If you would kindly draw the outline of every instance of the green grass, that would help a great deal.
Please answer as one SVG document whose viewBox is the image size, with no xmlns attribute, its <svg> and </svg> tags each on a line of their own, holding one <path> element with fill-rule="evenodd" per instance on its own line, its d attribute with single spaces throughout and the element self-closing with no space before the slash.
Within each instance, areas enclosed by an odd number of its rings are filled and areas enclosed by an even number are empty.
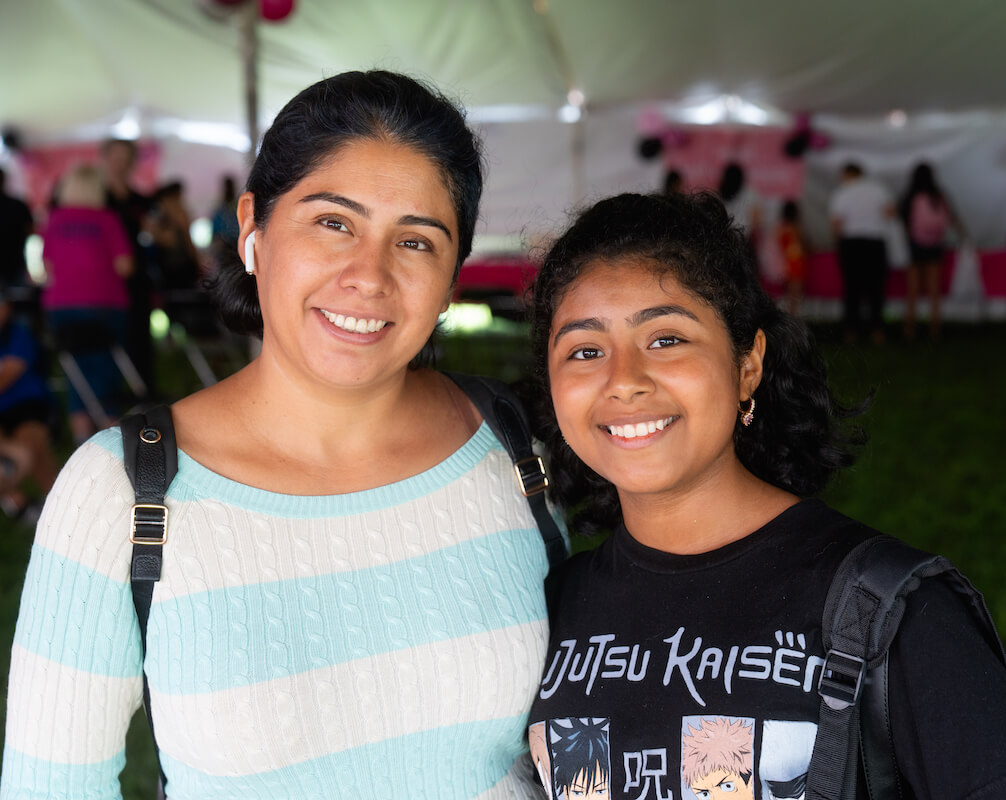
<svg viewBox="0 0 1006 800">
<path fill-rule="evenodd" d="M 826 326 L 815 329 L 830 366 L 833 386 L 843 399 L 854 402 L 876 388 L 873 405 L 862 420 L 871 438 L 856 465 L 841 475 L 828 490 L 824 498 L 843 512 L 923 548 L 949 556 L 984 593 L 1001 632 L 1006 632 L 1006 583 L 1001 579 L 1006 562 L 1006 486 L 1000 473 L 1003 449 L 1006 445 L 1006 417 L 1000 359 L 1006 350 L 1006 325 L 948 326 L 944 341 L 937 346 L 893 342 L 885 346 L 847 348 L 838 343 L 836 331 Z M 514 380 L 525 375 L 529 366 L 527 329 L 519 325 L 500 323 L 479 336 L 444 336 L 439 345 L 438 365 L 442 368 L 478 372 Z M 20 590 L 31 544 L 31 532 L 0 517 L 0 671 L 5 709 L 7 671 Z M 121 776 L 126 800 L 151 797 L 157 774 L 142 713 L 135 718 L 127 741 L 127 768 Z M 170 386 L 175 397 L 197 388 L 195 376 L 179 352 L 162 352 L 162 388 Z M 60 442 L 61 455 L 69 454 L 68 443 Z"/>
</svg>

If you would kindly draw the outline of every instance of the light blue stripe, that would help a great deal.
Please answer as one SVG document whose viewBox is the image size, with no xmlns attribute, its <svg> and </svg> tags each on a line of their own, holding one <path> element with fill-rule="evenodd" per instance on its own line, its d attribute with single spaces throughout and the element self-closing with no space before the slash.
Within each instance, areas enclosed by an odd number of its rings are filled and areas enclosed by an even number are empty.
<svg viewBox="0 0 1006 800">
<path fill-rule="evenodd" d="M 257 513 L 294 519 L 308 519 L 340 517 L 370 513 L 413 501 L 439 490 L 466 475 L 493 450 L 503 450 L 502 446 L 484 421 L 473 436 L 460 448 L 441 463 L 418 475 L 377 488 L 341 495 L 305 496 L 274 493 L 242 484 L 213 472 L 179 451 L 177 476 L 169 488 L 168 497 L 178 502 L 214 499 Z M 114 428 L 97 433 L 90 441 L 121 460 L 123 456 L 120 429 Z"/>
<path fill-rule="evenodd" d="M 167 790 L 172 800 L 204 800 L 211 797 L 217 800 L 308 800 L 337 797 L 358 800 L 405 798 L 412 800 L 468 800 L 486 791 L 503 779 L 524 747 L 523 740 L 526 719 L 524 715 L 508 719 L 470 723 L 404 736 L 321 757 L 268 772 L 236 777 L 208 776 L 162 754 L 162 764 L 168 779 Z"/>
<path fill-rule="evenodd" d="M 140 676 L 141 655 L 138 626 L 128 584 L 120 583 L 36 544 L 33 548 L 26 576 L 14 641 L 29 651 L 68 667 L 94 674 L 120 678 Z"/>
<path fill-rule="evenodd" d="M 67 800 L 86 800 L 97 798 L 120 797 L 119 775 L 125 763 L 125 753 L 121 752 L 109 760 L 92 764 L 68 764 L 49 762 L 18 752 L 8 745 L 3 753 L 2 776 L 0 780 L 0 800 L 36 800 L 40 798 L 58 797 Z"/>
<path fill-rule="evenodd" d="M 537 529 L 523 529 L 493 534 L 407 560 L 363 570 L 218 589 L 171 599 L 153 605 L 148 628 L 148 677 L 152 689 L 165 694 L 200 694 L 258 683 L 340 663 L 354 659 L 544 619 L 546 614 L 542 584 L 548 567 Z"/>
</svg>

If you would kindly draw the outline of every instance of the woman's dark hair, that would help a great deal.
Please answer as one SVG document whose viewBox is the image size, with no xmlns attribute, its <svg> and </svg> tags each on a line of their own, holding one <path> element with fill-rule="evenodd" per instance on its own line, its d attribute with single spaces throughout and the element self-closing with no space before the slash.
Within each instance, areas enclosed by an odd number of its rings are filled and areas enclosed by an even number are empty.
<svg viewBox="0 0 1006 800">
<path fill-rule="evenodd" d="M 930 164 L 922 162 L 915 166 L 911 174 L 908 188 L 903 197 L 899 210 L 900 216 L 907 222 L 909 218 L 912 201 L 917 194 L 926 194 L 935 202 L 943 201 L 944 195 L 936 180 L 934 171 Z"/>
<path fill-rule="evenodd" d="M 800 215 L 799 206 L 795 200 L 790 199 L 785 201 L 781 209 L 781 219 L 786 222 L 795 223 L 799 222 Z"/>
<path fill-rule="evenodd" d="M 734 199 L 740 192 L 743 187 L 745 180 L 743 168 L 737 162 L 732 162 L 727 164 L 722 173 L 719 189 L 719 195 L 725 203 Z"/>
<path fill-rule="evenodd" d="M 757 330 L 762 329 L 767 341 L 762 380 L 756 391 L 757 417 L 749 428 L 736 423 L 733 443 L 740 462 L 757 477 L 802 497 L 819 493 L 836 470 L 853 463 L 852 447 L 863 440 L 859 431 L 844 431 L 843 421 L 859 411 L 841 407 L 828 388 L 825 364 L 806 325 L 780 309 L 764 292 L 753 268 L 743 231 L 732 223 L 720 200 L 712 194 L 670 195 L 625 194 L 605 199 L 581 213 L 545 256 L 535 281 L 531 303 L 534 374 L 539 402 L 538 434 L 549 451 L 554 499 L 569 513 L 574 531 L 587 534 L 610 529 L 622 519 L 615 487 L 584 464 L 563 441 L 552 404 L 548 371 L 548 346 L 554 313 L 567 290 L 592 263 L 601 260 L 611 265 L 624 259 L 646 259 L 658 274 L 670 276 L 716 311 L 727 327 L 737 364 L 752 348 Z"/>
<path fill-rule="evenodd" d="M 384 140 L 413 148 L 430 159 L 439 169 L 457 216 L 459 240 L 455 277 L 471 250 L 483 184 L 484 170 L 481 143 L 466 124 L 464 114 L 458 106 L 430 86 L 405 75 L 378 70 L 366 72 L 347 72 L 316 82 L 287 103 L 264 136 L 245 189 L 255 195 L 254 216 L 256 227 L 265 230 L 277 200 L 343 146 L 358 140 Z M 255 281 L 248 279 L 235 252 L 227 262 L 219 265 L 212 287 L 225 323 L 238 332 L 262 336 L 262 321 Z"/>
</svg>

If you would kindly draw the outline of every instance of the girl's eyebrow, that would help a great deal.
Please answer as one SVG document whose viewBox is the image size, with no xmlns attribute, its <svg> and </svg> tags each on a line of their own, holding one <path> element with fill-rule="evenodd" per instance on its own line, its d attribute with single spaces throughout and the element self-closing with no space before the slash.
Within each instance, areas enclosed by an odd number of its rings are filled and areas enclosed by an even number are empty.
<svg viewBox="0 0 1006 800">
<path fill-rule="evenodd" d="M 666 316 L 680 315 L 697 322 L 698 318 L 693 312 L 679 305 L 670 304 L 647 308 L 636 312 L 626 318 L 626 322 L 632 327 L 637 327 L 652 320 Z M 563 335 L 574 331 L 581 330 L 603 332 L 607 327 L 604 321 L 596 317 L 590 317 L 571 321 L 563 325 L 556 333 L 552 341 L 554 347 Z"/>
<path fill-rule="evenodd" d="M 367 219 L 371 217 L 370 209 L 358 202 L 342 195 L 326 192 L 308 194 L 300 199 L 299 203 L 324 202 L 342 206 Z M 398 224 L 405 225 L 416 225 L 432 227 L 442 231 L 449 241 L 453 242 L 453 237 L 447 225 L 435 217 L 431 217 L 407 214 L 398 219 Z"/>
<path fill-rule="evenodd" d="M 694 321 L 699 322 L 698 317 L 692 312 L 686 308 L 675 304 L 658 306 L 645 309 L 638 311 L 625 319 L 633 327 L 637 327 L 644 323 L 663 316 L 678 315 L 684 316 Z"/>
<path fill-rule="evenodd" d="M 556 333 L 552 341 L 552 345 L 555 346 L 561 337 L 571 332 L 579 330 L 596 331 L 600 332 L 606 330 L 606 324 L 599 318 L 593 317 L 583 319 L 573 320 L 563 325 Z"/>
</svg>

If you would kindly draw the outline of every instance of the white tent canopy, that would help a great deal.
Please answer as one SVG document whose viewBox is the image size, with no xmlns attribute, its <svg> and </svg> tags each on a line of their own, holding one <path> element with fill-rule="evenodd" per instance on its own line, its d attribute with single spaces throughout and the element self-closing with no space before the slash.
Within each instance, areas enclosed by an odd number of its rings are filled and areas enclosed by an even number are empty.
<svg viewBox="0 0 1006 800">
<path fill-rule="evenodd" d="M 999 0 L 893 3 L 857 0 L 458 0 L 300 0 L 286 21 L 258 25 L 260 120 L 263 127 L 292 95 L 319 78 L 348 69 L 389 68 L 427 78 L 464 104 L 486 139 L 490 170 L 481 233 L 546 232 L 562 222 L 566 210 L 583 199 L 623 190 L 651 190 L 660 187 L 661 163 L 638 156 L 639 120 L 644 111 L 661 114 L 671 124 L 788 124 L 796 112 L 812 112 L 815 128 L 831 135 L 831 147 L 808 152 L 806 200 L 816 208 L 823 203 L 840 162 L 855 157 L 899 190 L 913 161 L 926 157 L 936 165 L 980 246 L 1001 248 L 1006 240 L 1006 84 L 1002 80 L 1001 36 L 1006 27 L 1006 5 Z M 0 5 L 0 126 L 16 132 L 23 146 L 97 139 L 122 130 L 162 141 L 162 177 L 186 179 L 193 210 L 204 214 L 213 203 L 221 174 L 242 172 L 241 136 L 247 131 L 238 15 L 211 16 L 206 9 L 224 10 L 217 0 L 8 0 Z M 559 120 L 575 89 L 584 98 L 583 117 L 574 125 Z"/>
</svg>

